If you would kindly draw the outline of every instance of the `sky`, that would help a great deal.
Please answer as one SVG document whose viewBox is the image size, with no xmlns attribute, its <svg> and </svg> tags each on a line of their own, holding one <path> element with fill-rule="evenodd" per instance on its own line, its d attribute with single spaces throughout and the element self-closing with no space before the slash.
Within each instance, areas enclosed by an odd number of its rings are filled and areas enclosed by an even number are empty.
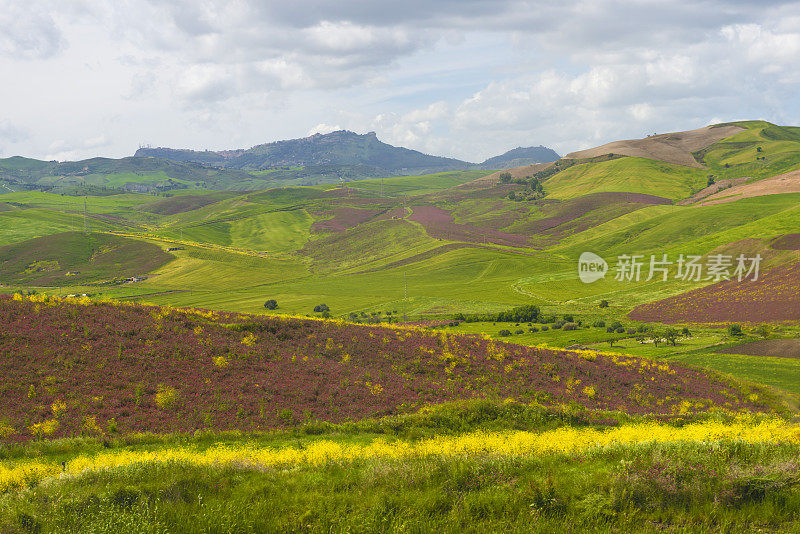
<svg viewBox="0 0 800 534">
<path fill-rule="evenodd" d="M 245 0 L 0 0 L 0 158 L 15 155 L 61 161 L 99 156 L 131 156 L 140 145 L 219 150 L 237 148 L 342 129 L 363 133 L 374 130 L 384 142 L 476 163 L 518 146 L 548 146 L 562 154 L 616 140 L 690 129 L 732 120 L 761 119 L 784 125 L 800 125 L 800 2 L 716 0 L 671 1 L 339 0 L 255 1 Z"/>
</svg>

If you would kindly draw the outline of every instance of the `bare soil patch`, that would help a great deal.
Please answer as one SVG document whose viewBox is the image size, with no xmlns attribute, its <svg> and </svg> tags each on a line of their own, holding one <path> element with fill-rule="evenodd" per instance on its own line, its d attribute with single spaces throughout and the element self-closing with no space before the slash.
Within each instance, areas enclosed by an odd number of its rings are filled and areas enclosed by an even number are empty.
<svg viewBox="0 0 800 534">
<path fill-rule="evenodd" d="M 733 187 L 744 183 L 751 179 L 750 177 L 740 177 L 742 178 L 727 179 L 721 180 L 703 189 L 686 199 L 682 200 L 677 203 L 679 205 L 689 205 L 693 204 L 722 191 L 728 190 Z"/>
<path fill-rule="evenodd" d="M 714 194 L 708 196 L 702 201 L 697 205 L 712 205 L 736 201 L 746 198 L 769 195 L 789 193 L 800 193 L 800 169 L 754 182 L 746 183 L 722 190 Z"/>
<path fill-rule="evenodd" d="M 517 179 L 532 175 L 537 172 L 542 171 L 552 166 L 554 162 L 539 163 L 501 170 L 492 174 L 478 178 L 469 182 L 456 186 L 451 189 L 459 189 L 481 187 L 498 184 L 499 180 L 500 174 L 505 173 L 509 173 L 513 179 Z"/>
<path fill-rule="evenodd" d="M 564 158 L 577 159 L 595 157 L 611 153 L 634 157 L 641 157 L 697 168 L 706 168 L 694 158 L 693 153 L 703 149 L 721 140 L 744 130 L 738 126 L 731 125 L 718 127 L 711 126 L 689 131 L 656 135 L 642 139 L 617 141 L 593 148 L 567 154 Z"/>
</svg>

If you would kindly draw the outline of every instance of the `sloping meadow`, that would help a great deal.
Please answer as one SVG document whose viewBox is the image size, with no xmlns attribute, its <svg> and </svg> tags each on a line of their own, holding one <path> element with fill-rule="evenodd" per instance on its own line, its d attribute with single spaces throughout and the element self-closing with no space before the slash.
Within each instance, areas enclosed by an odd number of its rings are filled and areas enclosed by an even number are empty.
<svg viewBox="0 0 800 534">
<path fill-rule="evenodd" d="M 575 352 L 502 343 L 484 337 L 452 335 L 411 327 L 387 328 L 295 317 L 257 316 L 49 297 L 45 296 L 0 296 L 0 439 L 23 441 L 35 438 L 141 432 L 187 432 L 197 430 L 263 430 L 313 421 L 341 422 L 416 411 L 423 406 L 456 400 L 480 398 L 625 411 L 632 414 L 674 415 L 717 407 L 737 411 L 767 411 L 763 391 L 740 388 L 699 370 L 673 364 L 593 351 Z"/>
</svg>

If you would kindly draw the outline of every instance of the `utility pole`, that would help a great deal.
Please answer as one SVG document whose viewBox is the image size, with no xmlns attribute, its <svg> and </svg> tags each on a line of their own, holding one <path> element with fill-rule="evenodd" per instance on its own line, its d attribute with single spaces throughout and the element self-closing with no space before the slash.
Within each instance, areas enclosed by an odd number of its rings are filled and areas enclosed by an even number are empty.
<svg viewBox="0 0 800 534">
<path fill-rule="evenodd" d="M 407 273 L 408 272 L 404 271 L 404 288 L 403 311 L 403 315 L 404 321 L 407 321 L 407 303 L 408 299 L 407 284 Z"/>
</svg>

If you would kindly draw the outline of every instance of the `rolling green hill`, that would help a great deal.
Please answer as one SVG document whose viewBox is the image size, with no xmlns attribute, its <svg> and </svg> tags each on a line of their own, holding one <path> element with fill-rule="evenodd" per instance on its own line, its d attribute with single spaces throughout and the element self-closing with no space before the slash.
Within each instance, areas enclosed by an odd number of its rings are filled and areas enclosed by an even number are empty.
<svg viewBox="0 0 800 534">
<path fill-rule="evenodd" d="M 107 234 L 86 234 L 79 232 L 67 232 L 36 238 L 0 248 L 0 281 L 7 284 L 41 286 L 63 286 L 102 282 L 143 275 L 174 259 L 160 248 L 152 244 Z"/>
<path fill-rule="evenodd" d="M 731 137 L 717 140 L 693 155 L 706 169 L 639 157 L 601 155 L 582 160 L 563 160 L 541 173 L 546 197 L 533 201 L 509 201 L 508 192 L 521 190 L 526 184 L 481 181 L 488 171 L 461 171 L 366 180 L 344 186 L 283 187 L 237 194 L 196 189 L 176 190 L 173 196 L 145 194 L 92 196 L 88 200 L 88 229 L 117 233 L 176 250 L 176 260 L 155 271 L 159 276 L 128 286 L 103 291 L 109 296 L 138 298 L 144 294 L 157 303 L 187 304 L 257 312 L 267 295 L 279 296 L 283 312 L 307 314 L 315 305 L 325 301 L 339 317 L 368 309 L 399 308 L 419 316 L 440 316 L 459 311 L 499 310 L 532 301 L 546 306 L 588 308 L 605 298 L 623 312 L 637 305 L 702 286 L 708 282 L 628 283 L 609 279 L 589 285 L 578 282 L 575 272 L 578 255 L 589 249 L 612 260 L 621 254 L 707 254 L 716 250 L 733 250 L 741 240 L 758 239 L 763 250 L 769 240 L 800 227 L 796 194 L 753 197 L 715 206 L 676 205 L 706 186 L 709 176 L 734 176 L 758 167 L 762 177 L 800 165 L 800 130 L 752 120 L 736 124 Z M 2 194 L 0 242 L 18 244 L 26 239 L 83 228 L 83 198 L 35 192 Z M 769 256 L 765 268 L 793 260 L 795 252 Z M 32 162 L 13 158 L 5 167 L 36 167 Z"/>
</svg>

